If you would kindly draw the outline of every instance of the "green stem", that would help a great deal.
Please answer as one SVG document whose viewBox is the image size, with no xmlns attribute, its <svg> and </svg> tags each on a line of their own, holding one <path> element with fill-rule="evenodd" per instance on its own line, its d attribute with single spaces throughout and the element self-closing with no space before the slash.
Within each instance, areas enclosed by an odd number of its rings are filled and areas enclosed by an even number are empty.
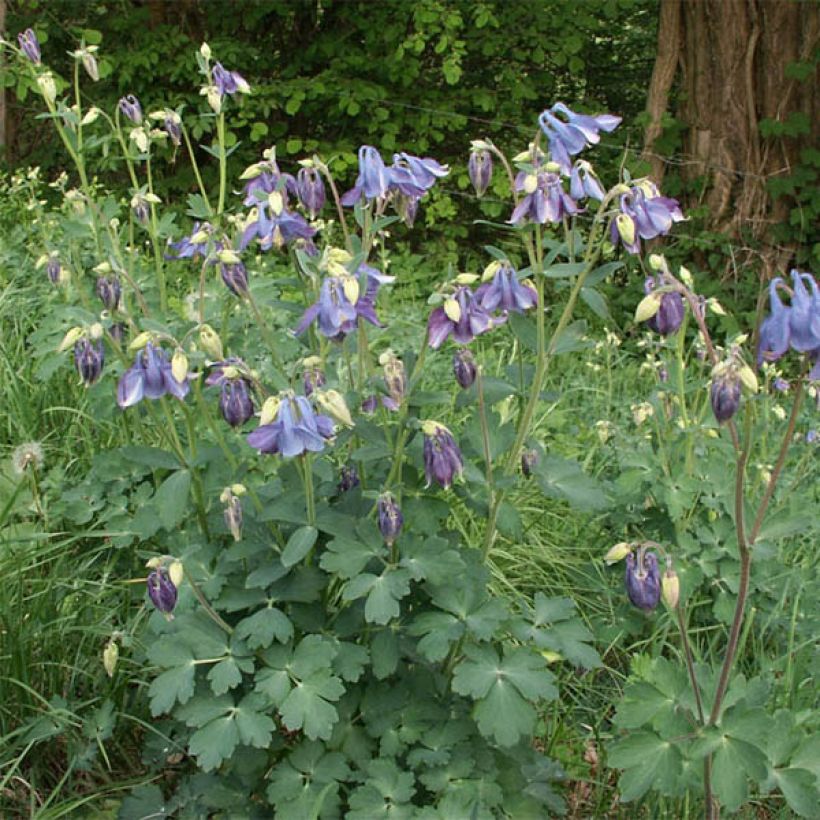
<svg viewBox="0 0 820 820">
<path fill-rule="evenodd" d="M 184 125 L 180 122 L 180 129 L 183 136 L 200 193 L 205 203 L 209 216 L 213 214 L 213 210 L 208 197 L 207 190 L 204 185 L 199 168 L 187 130 Z"/>
<path fill-rule="evenodd" d="M 217 210 L 217 216 L 221 216 L 224 210 L 224 206 L 227 186 L 227 157 L 225 143 L 225 117 L 224 112 L 220 112 L 217 119 L 217 133 L 219 149 L 219 194 Z"/>
<path fill-rule="evenodd" d="M 478 366 L 476 373 L 476 381 L 480 424 L 481 428 L 486 471 L 485 473 L 488 490 L 488 504 L 490 509 L 495 508 L 495 496 L 491 448 L 484 393 L 482 367 Z M 484 549 L 481 561 L 486 562 L 490 548 L 492 544 L 492 539 L 485 539 Z"/>
<path fill-rule="evenodd" d="M 150 235 L 154 254 L 156 275 L 159 287 L 160 301 L 160 307 L 163 314 L 167 309 L 167 298 L 164 262 L 159 242 L 158 224 L 156 206 L 155 202 L 150 202 Z M 146 167 L 148 190 L 149 194 L 153 195 L 153 185 L 151 159 L 149 154 L 146 163 Z"/>
<path fill-rule="evenodd" d="M 233 634 L 234 630 L 213 608 L 207 600 L 198 585 L 193 579 L 187 568 L 184 568 L 184 574 L 186 579 L 190 585 L 195 595 L 202 606 L 215 623 L 229 635 Z"/>
<path fill-rule="evenodd" d="M 305 493 L 307 516 L 307 521 L 310 526 L 315 526 L 316 517 L 314 491 L 311 458 L 309 454 L 305 454 L 303 461 L 303 474 Z"/>
</svg>

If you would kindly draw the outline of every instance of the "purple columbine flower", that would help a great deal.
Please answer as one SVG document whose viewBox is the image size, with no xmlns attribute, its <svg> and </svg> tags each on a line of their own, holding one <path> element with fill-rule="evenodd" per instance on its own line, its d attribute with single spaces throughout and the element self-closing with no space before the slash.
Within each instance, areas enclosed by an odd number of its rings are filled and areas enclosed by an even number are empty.
<svg viewBox="0 0 820 820">
<path fill-rule="evenodd" d="M 189 388 L 187 380 L 180 382 L 174 377 L 170 363 L 164 351 L 149 341 L 144 349 L 138 352 L 133 366 L 124 373 L 119 381 L 117 391 L 117 403 L 123 409 L 135 405 L 144 398 L 155 400 L 167 395 L 171 395 L 181 400 L 187 395 Z"/>
<path fill-rule="evenodd" d="M 377 503 L 378 515 L 378 525 L 385 542 L 388 546 L 392 546 L 395 542 L 402 528 L 404 521 L 403 515 L 394 497 L 389 492 L 380 495 Z"/>
<path fill-rule="evenodd" d="M 246 80 L 238 72 L 227 70 L 218 62 L 213 65 L 212 74 L 213 82 L 217 89 L 221 97 L 238 93 L 250 93 L 250 87 Z"/>
<path fill-rule="evenodd" d="M 733 417 L 737 411 L 741 397 L 741 383 L 739 377 L 731 370 L 727 370 L 725 373 L 713 379 L 710 390 L 710 400 L 714 415 L 718 422 L 722 423 L 727 421 Z"/>
<path fill-rule="evenodd" d="M 776 377 L 772 385 L 775 390 L 782 393 L 790 391 L 790 386 L 789 382 L 781 377 Z"/>
<path fill-rule="evenodd" d="M 577 155 L 589 145 L 596 144 L 600 141 L 599 131 L 612 132 L 620 123 L 622 118 L 614 115 L 604 114 L 593 116 L 580 114 L 572 111 L 565 105 L 559 102 L 543 112 L 539 118 L 539 123 L 548 140 L 552 160 L 559 164 L 563 173 L 569 174 L 571 169 L 571 156 Z"/>
<path fill-rule="evenodd" d="M 631 551 L 626 557 L 625 585 L 628 597 L 633 605 L 645 611 L 655 610 L 660 600 L 661 594 L 661 577 L 656 554 L 652 552 L 644 552 L 643 548 L 639 548 L 637 558 Z"/>
<path fill-rule="evenodd" d="M 239 249 L 244 250 L 255 237 L 259 239 L 262 250 L 267 250 L 273 247 L 279 249 L 290 242 L 299 239 L 310 240 L 316 234 L 316 230 L 300 214 L 283 207 L 279 213 L 275 213 L 268 202 L 261 202 L 256 206 L 257 212 L 257 218 L 246 226 L 239 243 Z"/>
<path fill-rule="evenodd" d="M 241 377 L 245 378 L 249 373 L 247 366 L 241 358 L 237 357 L 230 357 L 224 360 L 211 363 L 209 374 L 205 380 L 207 386 L 221 385 L 225 384 L 229 380 Z"/>
<path fill-rule="evenodd" d="M 458 383 L 463 389 L 467 389 L 474 383 L 477 373 L 477 366 L 473 355 L 469 349 L 465 348 L 461 348 L 454 354 L 453 361 L 453 369 L 455 377 Z"/>
<path fill-rule="evenodd" d="M 319 452 L 324 449 L 326 441 L 333 437 L 333 421 L 327 416 L 316 413 L 306 397 L 296 395 L 291 392 L 284 395 L 279 406 L 276 418 L 273 423 L 261 426 L 247 436 L 247 442 L 261 453 L 276 454 L 289 458 L 309 452 Z"/>
<path fill-rule="evenodd" d="M 129 120 L 138 125 L 142 124 L 143 116 L 142 109 L 139 100 L 133 94 L 120 98 L 118 105 L 119 109 Z"/>
<path fill-rule="evenodd" d="M 61 277 L 61 264 L 59 260 L 56 256 L 50 256 L 46 264 L 46 270 L 49 280 L 55 285 L 59 284 Z"/>
<path fill-rule="evenodd" d="M 545 166 L 534 174 L 522 171 L 517 175 L 515 182 L 515 191 L 526 193 L 514 210 L 508 222 L 517 225 L 526 219 L 530 222 L 540 224 L 561 222 L 565 215 L 572 216 L 580 213 L 583 209 L 579 207 L 572 197 L 563 190 L 561 176 L 553 171 L 545 169 L 550 166 Z"/>
<path fill-rule="evenodd" d="M 577 160 L 572 167 L 570 175 L 570 194 L 576 200 L 581 200 L 587 198 L 591 198 L 602 202 L 605 197 L 605 192 L 598 178 L 589 162 L 582 160 Z"/>
<path fill-rule="evenodd" d="M 243 204 L 250 207 L 260 202 L 266 202 L 269 194 L 279 191 L 282 195 L 286 207 L 289 201 L 289 196 L 299 197 L 298 181 L 290 174 L 281 172 L 275 159 L 269 159 L 257 165 L 259 172 L 246 183 L 243 191 L 244 195 Z"/>
<path fill-rule="evenodd" d="M 230 291 L 235 295 L 241 298 L 247 295 L 249 289 L 247 272 L 245 266 L 241 261 L 237 263 L 220 263 L 220 273 L 223 282 Z"/>
<path fill-rule="evenodd" d="M 175 242 L 168 242 L 168 248 L 176 252 L 175 254 L 165 253 L 165 259 L 195 259 L 206 256 L 213 228 L 209 223 L 194 222 L 190 236 L 186 236 Z"/>
<path fill-rule="evenodd" d="M 421 158 L 402 152 L 393 155 L 393 164 L 388 170 L 390 175 L 391 187 L 395 185 L 399 187 L 407 182 L 407 177 L 404 172 L 408 172 L 414 186 L 424 192 L 433 187 L 437 180 L 449 175 L 449 167 L 429 157 Z"/>
<path fill-rule="evenodd" d="M 611 224 L 610 237 L 613 245 L 617 246 L 619 240 L 630 254 L 639 254 L 641 248 L 640 239 L 649 240 L 669 233 L 674 223 L 685 220 L 677 200 L 662 196 L 655 185 L 648 181 L 644 181 L 620 197 L 620 212 Z"/>
<path fill-rule="evenodd" d="M 492 180 L 493 168 L 492 154 L 488 151 L 483 149 L 471 151 L 468 163 L 468 176 L 475 190 L 477 197 L 482 197 L 486 192 Z"/>
<path fill-rule="evenodd" d="M 445 302 L 445 306 L 436 308 L 431 312 L 428 322 L 428 338 L 430 346 L 434 349 L 438 349 L 451 334 L 458 344 L 465 345 L 472 341 L 474 337 L 487 331 L 494 326 L 494 320 L 482 306 L 471 290 L 465 286 L 460 286 L 454 295 Z"/>
<path fill-rule="evenodd" d="M 94 384 L 100 378 L 104 365 L 104 349 L 101 339 L 94 343 L 87 339 L 83 338 L 76 343 L 74 349 L 74 358 L 76 368 L 84 385 L 88 387 Z"/>
<path fill-rule="evenodd" d="M 360 485 L 360 479 L 357 469 L 353 466 L 342 466 L 340 473 L 340 480 L 337 488 L 340 493 L 347 492 Z"/>
<path fill-rule="evenodd" d="M 41 53 L 39 41 L 33 29 L 29 28 L 23 32 L 18 34 L 18 43 L 25 56 L 33 63 L 37 65 L 41 64 Z"/>
<path fill-rule="evenodd" d="M 463 471 L 463 461 L 461 452 L 451 432 L 444 426 L 432 421 L 426 421 L 421 425 L 424 436 L 423 452 L 426 478 L 428 487 L 434 479 L 441 487 L 446 489 L 450 487 L 455 476 L 460 475 Z"/>
<path fill-rule="evenodd" d="M 100 276 L 97 280 L 95 290 L 98 297 L 105 308 L 110 311 L 116 310 L 119 304 L 121 293 L 121 286 L 117 276 L 114 275 L 110 276 Z"/>
<path fill-rule="evenodd" d="M 673 335 L 681 326 L 685 312 L 683 299 L 680 293 L 673 291 L 671 292 L 664 292 L 661 296 L 660 306 L 656 314 L 646 321 L 647 325 L 653 330 L 663 336 Z M 645 293 L 649 294 L 663 283 L 650 276 L 645 279 L 644 288 Z"/>
<path fill-rule="evenodd" d="M 369 201 L 373 199 L 386 197 L 391 180 L 391 176 L 378 151 L 372 146 L 364 145 L 359 148 L 359 173 L 354 187 L 343 195 L 341 199 L 342 205 L 349 206 L 355 205 L 363 197 Z"/>
<path fill-rule="evenodd" d="M 303 386 L 305 395 L 309 398 L 316 389 L 319 389 L 326 384 L 326 377 L 324 372 L 318 364 L 306 365 L 303 374 Z"/>
<path fill-rule="evenodd" d="M 254 412 L 254 406 L 248 382 L 241 378 L 225 379 L 222 384 L 219 406 L 224 419 L 232 428 L 241 426 L 250 419 Z"/>
<path fill-rule="evenodd" d="M 147 589 L 150 600 L 156 609 L 162 613 L 167 615 L 173 612 L 177 602 L 178 594 L 177 589 L 165 568 L 157 568 L 148 575 L 147 582 Z"/>
<path fill-rule="evenodd" d="M 168 115 L 163 122 L 163 128 L 168 135 L 173 145 L 177 147 L 181 145 L 182 134 L 180 122 L 178 117 Z"/>
<path fill-rule="evenodd" d="M 477 289 L 475 295 L 484 310 L 490 312 L 500 310 L 521 313 L 537 305 L 537 293 L 531 286 L 519 282 L 515 271 L 510 264 L 506 263 L 501 265 L 495 273 L 491 282 L 483 284 Z"/>
<path fill-rule="evenodd" d="M 791 306 L 786 307 L 779 294 L 778 289 L 787 289 L 784 279 L 780 277 L 773 279 L 769 286 L 770 300 L 770 315 L 761 323 L 757 362 L 776 361 L 785 354 L 790 347 L 797 352 L 808 353 L 815 364 L 809 376 L 812 380 L 820 378 L 820 291 L 812 274 L 792 270 Z"/>
<path fill-rule="evenodd" d="M 305 209 L 309 212 L 311 219 L 315 218 L 324 205 L 326 196 L 324 184 L 319 171 L 315 168 L 303 167 L 298 171 L 296 185 L 298 198 Z"/>
</svg>

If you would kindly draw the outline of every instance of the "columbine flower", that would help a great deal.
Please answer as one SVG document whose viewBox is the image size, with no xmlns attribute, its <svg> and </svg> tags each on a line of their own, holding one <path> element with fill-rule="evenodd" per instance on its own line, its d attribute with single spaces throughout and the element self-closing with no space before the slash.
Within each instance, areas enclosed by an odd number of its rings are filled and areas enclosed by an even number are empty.
<svg viewBox="0 0 820 820">
<path fill-rule="evenodd" d="M 323 450 L 327 440 L 333 437 L 333 423 L 330 417 L 316 413 L 307 398 L 288 392 L 283 395 L 273 423 L 262 425 L 247 436 L 248 444 L 262 453 L 279 454 L 287 458 L 301 455 L 307 452 L 319 452 Z"/>
<path fill-rule="evenodd" d="M 373 199 L 386 197 L 391 179 L 390 175 L 378 151 L 372 146 L 362 145 L 359 150 L 359 173 L 354 188 L 344 194 L 341 199 L 342 205 L 349 206 L 355 205 L 362 197 L 369 201 Z"/>
<path fill-rule="evenodd" d="M 30 28 L 18 34 L 18 43 L 25 56 L 33 63 L 37 65 L 41 64 L 41 53 L 39 41 L 34 31 Z"/>
<path fill-rule="evenodd" d="M 485 149 L 471 151 L 468 163 L 468 172 L 469 178 L 475 190 L 477 197 L 482 197 L 487 190 L 492 180 L 493 167 L 492 156 L 490 152 Z"/>
<path fill-rule="evenodd" d="M 640 239 L 648 240 L 667 234 L 674 223 L 685 220 L 677 200 L 662 196 L 655 185 L 648 180 L 644 180 L 631 188 L 629 192 L 620 196 L 620 212 L 611 225 L 610 237 L 613 245 L 617 245 L 620 240 L 629 253 L 636 254 L 640 252 Z"/>
<path fill-rule="evenodd" d="M 74 354 L 75 365 L 83 384 L 87 387 L 93 385 L 99 378 L 102 372 L 104 364 L 104 351 L 102 341 L 93 342 L 88 339 L 84 338 L 75 343 Z"/>
<path fill-rule="evenodd" d="M 428 191 L 436 183 L 437 179 L 445 177 L 449 174 L 449 167 L 429 157 L 421 158 L 402 152 L 393 155 L 393 164 L 389 170 L 391 186 L 401 187 L 410 180 L 415 188 L 421 189 L 422 193 Z"/>
<path fill-rule="evenodd" d="M 791 270 L 793 284 L 790 307 L 786 307 L 781 300 L 778 289 L 786 289 L 784 278 L 776 277 L 769 285 L 770 301 L 770 315 L 761 323 L 757 362 L 778 360 L 790 347 L 797 352 L 808 353 L 815 363 L 809 376 L 810 380 L 820 378 L 820 291 L 812 274 Z M 811 293 L 806 289 L 805 282 L 808 282 Z"/>
<path fill-rule="evenodd" d="M 166 109 L 164 112 L 163 128 L 168 135 L 172 142 L 177 147 L 181 145 L 182 134 L 181 127 L 181 117 L 174 111 Z"/>
<path fill-rule="evenodd" d="M 389 349 L 379 357 L 379 363 L 383 366 L 384 381 L 388 394 L 382 400 L 384 405 L 391 410 L 398 410 L 405 397 L 407 386 L 407 380 L 404 363 Z"/>
<path fill-rule="evenodd" d="M 100 276 L 97 280 L 95 290 L 97 295 L 105 308 L 110 311 L 116 310 L 119 304 L 121 293 L 121 286 L 118 277 L 113 276 Z"/>
<path fill-rule="evenodd" d="M 272 150 L 265 153 L 270 158 L 251 166 L 243 173 L 242 178 L 249 180 L 244 187 L 244 195 L 243 204 L 249 207 L 261 202 L 266 202 L 270 194 L 277 191 L 282 194 L 284 205 L 288 206 L 288 195 L 299 196 L 298 183 L 291 174 L 281 173 Z"/>
<path fill-rule="evenodd" d="M 517 225 L 525 219 L 531 222 L 540 224 L 561 222 L 565 215 L 574 215 L 582 211 L 572 197 L 563 190 L 561 176 L 557 173 L 558 167 L 553 163 L 549 163 L 534 173 L 522 171 L 517 175 L 515 182 L 515 190 L 526 194 L 517 206 L 508 222 Z"/>
<path fill-rule="evenodd" d="M 139 100 L 133 95 L 127 95 L 119 100 L 118 107 L 121 112 L 131 121 L 137 125 L 141 125 L 143 117 L 142 110 Z"/>
<path fill-rule="evenodd" d="M 645 552 L 643 548 L 639 548 L 636 555 L 630 552 L 626 557 L 625 585 L 628 596 L 631 603 L 642 610 L 649 611 L 655 609 L 661 598 L 661 580 L 657 557 L 654 552 Z"/>
<path fill-rule="evenodd" d="M 19 445 L 14 450 L 12 454 L 12 467 L 16 475 L 23 475 L 28 468 L 31 467 L 36 470 L 42 467 L 44 457 L 42 447 L 40 443 L 35 441 L 30 441 Z"/>
<path fill-rule="evenodd" d="M 467 389 L 474 383 L 477 373 L 477 367 L 473 355 L 469 349 L 465 348 L 461 348 L 454 354 L 453 361 L 453 369 L 455 377 L 458 383 L 463 389 Z"/>
<path fill-rule="evenodd" d="M 358 472 L 354 466 L 342 466 L 340 473 L 340 480 L 337 488 L 340 493 L 347 492 L 360 485 L 360 480 Z"/>
<path fill-rule="evenodd" d="M 741 395 L 741 380 L 732 368 L 728 368 L 721 374 L 714 377 L 710 389 L 710 401 L 716 419 L 721 423 L 727 421 L 733 417 L 739 406 Z"/>
<path fill-rule="evenodd" d="M 674 334 L 681 326 L 685 314 L 683 298 L 677 291 L 663 293 L 660 297 L 660 304 L 656 313 L 647 320 L 647 325 L 653 330 L 663 336 Z M 652 293 L 662 283 L 653 276 L 648 276 L 645 281 L 644 290 L 646 294 Z"/>
<path fill-rule="evenodd" d="M 389 492 L 380 495 L 377 504 L 379 529 L 387 545 L 392 546 L 395 542 L 402 528 L 404 521 L 403 515 L 394 497 Z"/>
<path fill-rule="evenodd" d="M 588 146 L 600 142 L 599 131 L 612 132 L 620 123 L 622 118 L 614 115 L 604 114 L 593 116 L 579 114 L 570 110 L 567 106 L 558 102 L 539 116 L 539 123 L 542 130 L 547 137 L 551 156 L 554 162 L 558 163 L 565 174 L 569 174 L 571 167 L 571 156 L 578 154 Z"/>
<path fill-rule="evenodd" d="M 194 259 L 205 256 L 213 229 L 210 223 L 195 222 L 190 236 L 184 237 L 173 243 L 168 241 L 168 248 L 174 250 L 175 254 L 166 253 L 165 259 L 183 259 L 187 258 Z"/>
<path fill-rule="evenodd" d="M 320 357 L 312 356 L 304 359 L 303 383 L 304 393 L 309 398 L 313 392 L 326 384 L 326 377 L 324 372 L 321 367 L 322 363 Z"/>
<path fill-rule="evenodd" d="M 244 424 L 254 414 L 254 406 L 248 383 L 244 378 L 225 379 L 222 384 L 220 400 L 220 410 L 225 421 L 232 427 L 238 427 Z"/>
<path fill-rule="evenodd" d="M 245 249 L 254 238 L 258 238 L 262 249 L 267 250 L 273 247 L 279 249 L 291 241 L 300 239 L 309 240 L 316 234 L 316 229 L 310 226 L 303 216 L 284 207 L 284 200 L 280 200 L 281 207 L 275 208 L 271 206 L 270 202 L 260 202 L 251 213 L 251 217 L 242 234 L 239 244 L 239 250 Z"/>
<path fill-rule="evenodd" d="M 187 380 L 180 382 L 174 377 L 171 365 L 164 351 L 148 342 L 143 350 L 138 352 L 133 366 L 121 376 L 117 391 L 117 401 L 119 406 L 124 409 L 136 404 L 144 398 L 155 400 L 169 394 L 181 400 L 187 395 L 189 388 Z"/>
<path fill-rule="evenodd" d="M 577 160 L 572 167 L 570 178 L 570 191 L 571 195 L 574 199 L 579 200 L 586 198 L 592 198 L 602 202 L 605 197 L 605 193 L 601 184 L 590 163 L 583 160 Z"/>
<path fill-rule="evenodd" d="M 298 171 L 296 186 L 299 200 L 305 209 L 309 212 L 311 219 L 315 218 L 324 205 L 326 195 L 323 181 L 318 170 L 311 167 L 303 167 Z"/>
<path fill-rule="evenodd" d="M 463 465 L 462 454 L 452 434 L 446 427 L 433 421 L 426 421 L 421 424 L 424 437 L 423 453 L 427 486 L 434 480 L 441 486 L 446 489 L 450 487 L 455 476 L 460 475 L 463 471 Z"/>
<path fill-rule="evenodd" d="M 163 567 L 158 567 L 149 574 L 147 580 L 147 589 L 150 600 L 156 609 L 170 619 L 171 614 L 176 606 L 178 594 L 176 586 L 171 579 L 167 570 Z"/>
<path fill-rule="evenodd" d="M 236 263 L 220 263 L 220 272 L 223 282 L 230 291 L 239 298 L 248 295 L 248 278 L 246 269 L 244 264 L 241 261 Z"/>
<path fill-rule="evenodd" d="M 474 337 L 488 331 L 494 323 L 492 318 L 481 305 L 471 290 L 465 286 L 460 286 L 453 296 L 445 300 L 444 306 L 436 308 L 432 311 L 428 321 L 428 335 L 430 347 L 438 349 L 451 334 L 458 344 L 465 345 L 472 341 Z"/>
<path fill-rule="evenodd" d="M 218 62 L 213 65 L 212 74 L 213 82 L 221 98 L 227 95 L 233 95 L 237 93 L 248 94 L 251 90 L 249 85 L 245 80 L 238 72 L 227 70 Z"/>
<path fill-rule="evenodd" d="M 489 312 L 499 310 L 521 313 L 537 305 L 537 293 L 530 285 L 519 283 L 515 270 L 506 262 L 496 270 L 490 283 L 485 283 L 478 288 L 475 295 L 480 302 L 483 309 Z"/>
</svg>

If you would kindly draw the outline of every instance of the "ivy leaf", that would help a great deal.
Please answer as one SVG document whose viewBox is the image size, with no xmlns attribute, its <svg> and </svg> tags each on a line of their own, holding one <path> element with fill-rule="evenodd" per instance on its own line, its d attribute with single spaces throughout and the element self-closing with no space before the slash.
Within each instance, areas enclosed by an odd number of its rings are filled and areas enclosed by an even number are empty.
<svg viewBox="0 0 820 820">
<path fill-rule="evenodd" d="M 189 752 L 197 758 L 197 762 L 200 768 L 207 772 L 216 768 L 226 759 L 231 757 L 239 741 L 239 733 L 235 720 L 231 714 L 212 721 L 196 731 L 191 737 L 189 743 Z"/>
<path fill-rule="evenodd" d="M 281 555 L 281 563 L 288 568 L 300 562 L 310 551 L 316 542 L 318 535 L 318 531 L 315 527 L 309 526 L 299 527 L 290 537 Z"/>
<path fill-rule="evenodd" d="M 236 637 L 245 640 L 250 649 L 267 648 L 271 644 L 274 638 L 281 643 L 287 643 L 292 639 L 294 631 L 292 622 L 282 611 L 272 606 L 260 610 L 237 624 L 235 632 Z"/>
<path fill-rule="evenodd" d="M 481 734 L 494 737 L 499 744 L 506 746 L 514 745 L 521 737 L 531 733 L 535 722 L 535 710 L 526 702 L 545 698 L 551 700 L 559 695 L 553 683 L 554 679 L 541 656 L 523 648 L 513 648 L 501 661 L 493 648 L 481 646 L 468 646 L 465 650 L 465 659 L 455 667 L 452 683 L 453 690 L 479 701 L 474 710 Z"/>
</svg>

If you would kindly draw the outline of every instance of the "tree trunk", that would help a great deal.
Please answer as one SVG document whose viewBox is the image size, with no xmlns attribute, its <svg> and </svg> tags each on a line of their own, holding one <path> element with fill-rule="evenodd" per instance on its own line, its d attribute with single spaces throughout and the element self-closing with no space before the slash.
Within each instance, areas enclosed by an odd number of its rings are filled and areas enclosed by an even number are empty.
<svg viewBox="0 0 820 820">
<path fill-rule="evenodd" d="M 767 270 L 787 263 L 794 250 L 776 245 L 770 228 L 788 217 L 790 204 L 783 197 L 773 202 L 766 181 L 791 173 L 802 148 L 817 144 L 820 101 L 816 82 L 811 77 L 802 82 L 790 76 L 786 69 L 792 63 L 811 60 L 820 34 L 820 10 L 817 4 L 786 0 L 661 0 L 657 57 L 647 103 L 649 122 L 645 135 L 645 154 L 659 180 L 667 162 L 679 163 L 684 182 L 699 180 L 699 193 L 684 204 L 708 207 L 707 227 L 734 239 L 751 238 L 759 245 Z M 653 152 L 676 78 L 678 106 L 676 116 L 685 126 L 682 156 L 669 161 Z M 785 122 L 789 114 L 798 111 L 806 115 L 809 132 L 790 137 L 762 137 L 759 125 L 763 119 Z"/>
</svg>

